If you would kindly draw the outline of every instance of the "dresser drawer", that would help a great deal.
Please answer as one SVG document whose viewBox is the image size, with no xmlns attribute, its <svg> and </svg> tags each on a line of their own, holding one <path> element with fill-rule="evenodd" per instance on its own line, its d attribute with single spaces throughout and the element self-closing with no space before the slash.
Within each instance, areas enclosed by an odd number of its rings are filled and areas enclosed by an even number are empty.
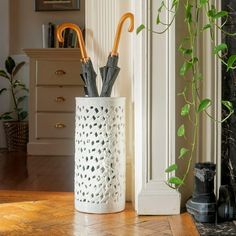
<svg viewBox="0 0 236 236">
<path fill-rule="evenodd" d="M 70 114 L 62 113 L 63 114 L 53 113 L 49 114 L 43 113 L 38 113 L 36 116 L 36 138 L 74 138 L 75 116 L 74 114 Z"/>
<path fill-rule="evenodd" d="M 36 65 L 36 84 L 39 85 L 83 85 L 83 82 L 80 76 L 81 70 L 81 62 L 79 61 L 61 61 L 41 60 L 37 60 Z"/>
<path fill-rule="evenodd" d="M 84 96 L 83 86 L 75 86 L 73 87 L 37 87 L 36 90 L 36 110 L 39 111 L 57 111 L 74 112 L 75 110 L 75 97 L 82 96 Z"/>
</svg>

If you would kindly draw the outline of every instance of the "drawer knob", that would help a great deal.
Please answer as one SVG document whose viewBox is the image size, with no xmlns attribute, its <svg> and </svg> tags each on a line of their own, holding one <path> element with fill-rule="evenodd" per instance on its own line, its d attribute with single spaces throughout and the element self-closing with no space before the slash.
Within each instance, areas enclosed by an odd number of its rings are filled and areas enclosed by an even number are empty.
<svg viewBox="0 0 236 236">
<path fill-rule="evenodd" d="M 62 123 L 56 123 L 55 126 L 55 128 L 61 129 L 66 127 L 66 125 Z"/>
<path fill-rule="evenodd" d="M 66 74 L 66 72 L 64 70 L 60 69 L 58 70 L 56 70 L 55 73 L 56 75 L 61 76 Z"/>
<path fill-rule="evenodd" d="M 59 103 L 64 102 L 67 100 L 63 97 L 61 96 L 59 97 L 58 97 L 54 100 Z"/>
</svg>

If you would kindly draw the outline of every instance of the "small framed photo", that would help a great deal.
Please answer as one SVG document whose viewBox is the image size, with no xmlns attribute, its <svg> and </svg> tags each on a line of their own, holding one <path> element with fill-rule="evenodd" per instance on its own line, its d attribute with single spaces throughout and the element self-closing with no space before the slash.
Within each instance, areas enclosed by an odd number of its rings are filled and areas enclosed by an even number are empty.
<svg viewBox="0 0 236 236">
<path fill-rule="evenodd" d="M 79 10 L 80 8 L 80 0 L 35 0 L 35 11 L 64 11 Z"/>
</svg>

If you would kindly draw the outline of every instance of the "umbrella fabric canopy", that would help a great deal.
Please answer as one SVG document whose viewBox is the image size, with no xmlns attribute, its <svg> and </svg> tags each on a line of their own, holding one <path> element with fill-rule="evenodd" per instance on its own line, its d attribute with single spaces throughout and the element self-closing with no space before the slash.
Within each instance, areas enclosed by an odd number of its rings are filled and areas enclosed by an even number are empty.
<svg viewBox="0 0 236 236">
<path fill-rule="evenodd" d="M 85 89 L 85 94 L 90 97 L 98 97 L 98 94 L 96 82 L 96 77 L 97 75 L 94 70 L 93 65 L 90 59 L 87 54 L 87 52 L 85 48 L 85 45 L 82 33 L 79 27 L 79 26 L 76 25 L 72 23 L 64 23 L 60 25 L 59 25 L 57 29 L 57 37 L 60 43 L 64 41 L 62 32 L 67 28 L 73 29 L 77 33 L 82 59 L 81 58 L 82 66 L 82 72 L 81 76 L 85 84 L 84 91 Z"/>
<path fill-rule="evenodd" d="M 110 97 L 111 95 L 113 85 L 119 73 L 120 69 L 117 65 L 118 63 L 118 56 L 111 56 L 111 54 L 108 58 L 108 60 L 106 66 L 100 68 L 100 72 L 102 79 L 103 84 L 101 94 L 100 96 L 103 97 Z"/>
<path fill-rule="evenodd" d="M 85 84 L 85 95 L 89 96 L 90 97 L 99 97 L 96 83 L 96 77 L 97 75 L 95 71 L 94 70 L 93 65 L 90 59 L 88 61 L 84 62 L 82 62 L 82 72 L 81 76 Z"/>
<path fill-rule="evenodd" d="M 100 73 L 102 78 L 103 84 L 102 86 L 101 97 L 107 97 L 111 96 L 111 94 L 112 88 L 121 68 L 117 67 L 118 61 L 118 54 L 117 52 L 120 39 L 121 31 L 125 20 L 129 18 L 130 20 L 129 32 L 132 32 L 134 28 L 134 15 L 131 13 L 125 13 L 121 18 L 118 25 L 114 42 L 113 48 L 111 54 L 112 55 L 109 55 L 107 63 L 105 67 L 100 68 Z"/>
</svg>

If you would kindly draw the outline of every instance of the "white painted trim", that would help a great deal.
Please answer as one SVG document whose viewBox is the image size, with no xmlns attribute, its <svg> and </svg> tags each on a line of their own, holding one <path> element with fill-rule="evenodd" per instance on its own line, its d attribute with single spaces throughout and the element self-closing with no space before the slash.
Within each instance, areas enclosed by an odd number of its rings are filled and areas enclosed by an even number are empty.
<svg viewBox="0 0 236 236">
<path fill-rule="evenodd" d="M 211 40 L 209 32 L 203 35 L 202 44 L 203 48 L 201 56 L 202 60 L 202 67 L 204 80 L 204 84 L 203 97 L 208 97 L 212 99 L 213 103 L 210 109 L 208 109 L 209 112 L 216 120 L 221 121 L 221 105 L 222 91 L 221 93 L 222 85 L 222 66 L 220 60 L 212 55 L 212 47 Z M 213 162 L 217 165 L 215 187 L 217 194 L 220 184 L 221 186 L 221 124 L 216 122 L 212 121 L 209 117 L 203 116 L 202 123 L 202 131 L 199 136 L 201 138 L 199 141 L 200 144 L 199 149 L 199 161 L 205 162 L 209 161 Z M 221 44 L 221 32 L 215 28 L 215 45 Z M 217 9 L 221 9 L 221 1 L 213 0 L 214 4 L 216 5 Z M 203 16 L 203 26 L 206 21 L 206 16 Z"/>
<path fill-rule="evenodd" d="M 165 183 L 167 176 L 164 175 L 165 168 L 171 163 L 175 163 L 175 77 L 175 29 L 174 24 L 166 36 L 167 41 L 162 40 L 163 46 L 169 49 L 166 55 L 160 55 L 155 62 L 156 63 L 163 58 L 167 57 L 167 74 L 155 74 L 156 79 L 161 79 L 168 82 L 164 83 L 160 83 L 163 88 L 166 92 L 164 97 L 159 97 L 163 103 L 168 105 L 166 114 L 160 114 L 168 120 L 167 125 L 162 127 L 161 130 L 153 130 L 159 133 L 159 140 L 163 134 L 167 135 L 166 140 L 163 140 L 164 145 L 163 150 L 162 163 L 159 162 L 161 166 L 157 168 L 158 174 L 162 179 L 153 179 L 151 173 L 151 168 L 153 172 L 157 171 L 151 166 L 152 160 L 159 153 L 151 154 L 150 141 L 156 141 L 150 139 L 151 127 L 151 110 L 150 102 L 151 98 L 150 87 L 150 80 L 155 78 L 150 76 L 149 65 L 152 61 L 150 61 L 150 50 L 149 46 L 150 40 L 148 31 L 144 32 L 135 39 L 134 71 L 135 71 L 134 97 L 135 105 L 135 208 L 140 215 L 147 214 L 153 215 L 160 214 L 178 214 L 180 209 L 180 194 L 174 190 L 170 189 Z M 150 5 L 152 1 L 144 1 L 138 0 L 135 5 L 136 27 L 142 23 L 149 25 L 149 21 L 151 16 L 151 9 Z"/>
</svg>

